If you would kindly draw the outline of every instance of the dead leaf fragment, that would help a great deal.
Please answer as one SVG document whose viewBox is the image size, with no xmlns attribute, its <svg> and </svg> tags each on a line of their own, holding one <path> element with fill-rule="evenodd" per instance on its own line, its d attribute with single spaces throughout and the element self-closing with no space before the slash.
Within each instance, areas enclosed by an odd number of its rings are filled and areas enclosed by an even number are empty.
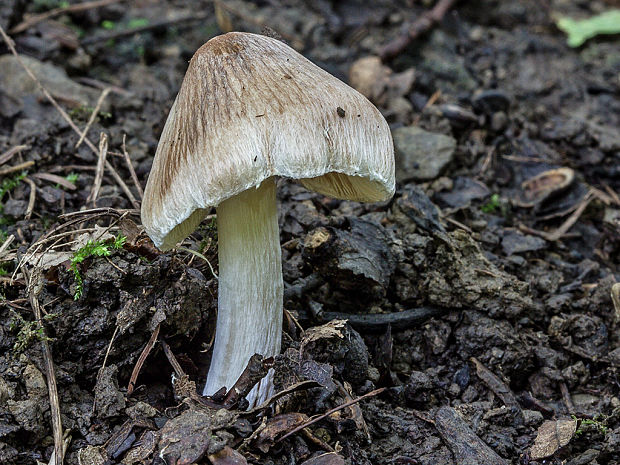
<svg viewBox="0 0 620 465">
<path fill-rule="evenodd" d="M 322 339 L 330 339 L 336 337 L 343 339 L 345 337 L 341 331 L 345 326 L 347 320 L 333 320 L 320 326 L 310 328 L 305 332 L 300 345 L 300 353 L 302 353 L 305 347 L 312 342 Z"/>
<path fill-rule="evenodd" d="M 562 447 L 568 444 L 573 437 L 577 427 L 577 420 L 569 419 L 562 419 L 554 421 L 545 421 L 539 428 L 534 444 L 530 450 L 530 456 L 532 460 L 537 460 L 552 456 Z"/>
<path fill-rule="evenodd" d="M 532 207 L 540 203 L 553 194 L 566 188 L 574 181 L 574 172 L 571 168 L 565 167 L 545 171 L 525 181 L 521 185 L 523 199 L 514 200 L 517 205 L 523 207 Z"/>
</svg>

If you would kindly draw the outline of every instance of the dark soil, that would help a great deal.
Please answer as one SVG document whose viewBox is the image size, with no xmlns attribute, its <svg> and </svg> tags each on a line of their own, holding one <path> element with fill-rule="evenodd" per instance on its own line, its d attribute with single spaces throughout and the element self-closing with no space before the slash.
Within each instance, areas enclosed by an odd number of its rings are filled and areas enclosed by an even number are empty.
<svg viewBox="0 0 620 465">
<path fill-rule="evenodd" d="M 617 35 L 592 39 L 579 49 L 570 49 L 553 21 L 557 16 L 588 17 L 617 5 L 616 1 L 474 1 L 457 3 L 437 25 L 384 65 L 373 55 L 434 4 L 430 1 L 226 1 L 215 13 L 212 1 L 129 1 L 61 14 L 11 34 L 21 57 L 82 131 L 104 88 L 110 88 L 87 135 L 97 149 L 102 133 L 108 138 L 108 162 L 120 173 L 120 183 L 106 167 L 96 202 L 89 201 L 99 156 L 85 144 L 40 91 L 3 43 L 0 49 L 0 168 L 2 174 L 2 240 L 2 303 L 0 307 L 0 464 L 48 463 L 55 448 L 43 342 L 51 347 L 68 464 L 258 463 L 263 464 L 620 464 L 620 287 L 615 307 L 610 295 L 620 276 L 620 45 Z M 295 390 L 259 411 L 216 409 L 197 396 L 206 373 L 217 304 L 217 235 L 211 215 L 183 245 L 201 253 L 209 261 L 184 251 L 160 254 L 142 232 L 139 219 L 139 194 L 123 154 L 124 149 L 144 187 L 163 124 L 194 50 L 225 28 L 260 33 L 263 25 L 325 69 L 366 94 L 382 111 L 393 130 L 397 160 L 397 192 L 391 202 L 360 204 L 321 197 L 286 179 L 278 184 L 286 311 L 282 354 L 274 360 L 276 388 Z M 28 16 L 65 4 L 54 0 L 1 0 L 0 26 L 9 32 Z M 104 240 L 109 256 L 88 256 L 71 267 L 87 240 Z M 346 406 L 281 441 L 285 434 L 317 415 L 348 402 Z M 39 303 L 44 317 L 41 327 L 32 310 Z M 164 346 L 177 358 L 176 372 L 165 354 Z M 115 248 L 111 242 L 122 233 L 127 241 Z M 153 345 L 147 358 L 138 362 L 145 347 Z"/>
</svg>

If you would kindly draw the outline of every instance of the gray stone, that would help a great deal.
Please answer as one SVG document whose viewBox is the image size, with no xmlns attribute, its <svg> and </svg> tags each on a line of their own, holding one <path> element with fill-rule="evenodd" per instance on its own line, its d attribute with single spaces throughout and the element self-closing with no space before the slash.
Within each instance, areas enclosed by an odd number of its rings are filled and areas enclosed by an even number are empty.
<svg viewBox="0 0 620 465">
<path fill-rule="evenodd" d="M 452 161 L 457 142 L 451 137 L 440 134 L 431 133 L 417 127 L 409 126 L 395 129 L 392 134 L 394 139 L 396 162 L 396 179 L 401 182 L 431 180 L 439 176 L 445 167 Z"/>
<path fill-rule="evenodd" d="M 15 218 L 21 217 L 25 214 L 27 207 L 28 202 L 21 200 L 10 199 L 5 202 L 3 211 L 4 215 Z"/>
<path fill-rule="evenodd" d="M 25 64 L 41 82 L 44 87 L 55 97 L 67 99 L 80 105 L 94 107 L 99 95 L 99 91 L 80 85 L 69 78 L 64 70 L 51 64 L 42 62 L 34 58 L 22 54 L 21 58 Z M 6 94 L 19 99 L 33 94 L 38 99 L 44 99 L 43 95 L 37 85 L 28 75 L 15 56 L 9 54 L 0 56 L 0 68 L 2 72 L 0 76 L 0 86 Z"/>
</svg>

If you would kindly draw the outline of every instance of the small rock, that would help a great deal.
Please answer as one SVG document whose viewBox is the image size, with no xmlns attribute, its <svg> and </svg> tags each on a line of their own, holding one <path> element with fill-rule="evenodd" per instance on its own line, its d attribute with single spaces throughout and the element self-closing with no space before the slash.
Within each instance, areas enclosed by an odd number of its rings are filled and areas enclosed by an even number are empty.
<svg viewBox="0 0 620 465">
<path fill-rule="evenodd" d="M 441 192 L 436 194 L 436 198 L 444 203 L 449 207 L 454 208 L 465 207 L 473 200 L 478 200 L 487 198 L 490 194 L 489 188 L 482 182 L 472 178 L 466 177 L 457 177 L 454 181 L 453 189 L 448 192 Z"/>
<path fill-rule="evenodd" d="M 26 211 L 28 203 L 27 201 L 21 200 L 10 199 L 5 202 L 4 206 L 3 215 L 15 218 L 23 217 Z"/>
<path fill-rule="evenodd" d="M 52 95 L 65 97 L 75 101 L 78 105 L 94 107 L 99 95 L 98 91 L 81 85 L 70 79 L 62 68 L 46 63 L 25 55 L 21 55 L 21 59 Z M 37 85 L 28 75 L 17 58 L 12 55 L 2 55 L 0 59 L 0 67 L 3 71 L 0 75 L 0 86 L 8 94 L 20 99 L 33 94 L 39 99 L 45 98 Z M 110 106 L 104 102 L 102 109 L 106 110 Z"/>
<path fill-rule="evenodd" d="M 537 426 L 541 424 L 544 419 L 542 413 L 536 410 L 523 410 L 524 423 L 529 426 Z"/>
<path fill-rule="evenodd" d="M 432 395 L 433 383 L 430 377 L 426 373 L 418 371 L 413 371 L 410 376 L 404 391 L 405 398 L 407 403 L 419 408 L 426 407 Z"/>
<path fill-rule="evenodd" d="M 443 170 L 453 159 L 456 143 L 454 138 L 440 134 L 431 133 L 417 127 L 410 126 L 398 128 L 393 131 L 394 142 L 396 157 L 396 177 L 398 181 L 404 182 L 413 180 L 418 181 L 430 180 L 439 176 Z"/>
<path fill-rule="evenodd" d="M 525 235 L 515 230 L 511 230 L 506 233 L 502 239 L 502 248 L 507 256 L 520 253 L 534 251 L 543 249 L 546 245 L 546 241 L 544 239 L 530 235 Z"/>
<path fill-rule="evenodd" d="M 62 197 L 63 191 L 60 189 L 48 185 L 38 190 L 41 195 L 42 199 L 47 203 L 53 205 L 57 205 Z"/>
</svg>

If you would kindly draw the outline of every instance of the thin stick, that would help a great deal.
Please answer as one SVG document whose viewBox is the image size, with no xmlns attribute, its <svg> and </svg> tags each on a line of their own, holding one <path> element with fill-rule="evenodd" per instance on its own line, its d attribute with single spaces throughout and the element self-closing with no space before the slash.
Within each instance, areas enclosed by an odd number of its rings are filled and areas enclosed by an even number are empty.
<svg viewBox="0 0 620 465">
<path fill-rule="evenodd" d="M 0 169 L 0 176 L 1 176 L 25 169 L 33 165 L 34 165 L 34 161 L 27 161 L 16 165 Z"/>
<path fill-rule="evenodd" d="M 128 386 L 127 392 L 127 396 L 129 396 L 133 393 L 138 376 L 145 361 L 153 347 L 158 337 L 160 329 L 160 325 L 158 324 L 140 355 L 132 372 Z M 162 345 L 164 344 L 162 341 Z"/>
<path fill-rule="evenodd" d="M 41 343 L 46 374 L 50 404 L 50 408 L 54 441 L 55 465 L 62 465 L 64 456 L 64 440 L 57 385 L 52 355 L 43 322 L 40 304 L 37 296 L 41 289 L 39 280 L 40 278 L 40 272 L 36 267 L 33 272 L 34 279 L 24 264 L 21 269 L 27 285 L 27 291 L 29 300 L 37 322 L 41 325 L 40 330 L 42 333 Z"/>
<path fill-rule="evenodd" d="M 93 45 L 99 43 L 105 43 L 110 40 L 114 40 L 157 29 L 163 28 L 180 23 L 198 21 L 206 19 L 212 16 L 212 13 L 206 12 L 208 13 L 193 14 L 176 18 L 166 19 L 142 26 L 128 29 L 123 29 L 100 35 L 94 35 L 80 41 L 81 46 Z"/>
<path fill-rule="evenodd" d="M 104 168 L 108 151 L 108 139 L 106 134 L 102 132 L 100 135 L 99 150 L 98 160 L 96 170 L 95 179 L 90 193 L 88 197 L 86 202 L 94 205 L 98 197 L 100 188 L 103 180 Z"/>
<path fill-rule="evenodd" d="M 109 88 L 105 88 L 102 92 L 96 104 L 95 108 L 91 114 L 89 119 L 78 141 L 75 146 L 76 149 L 81 145 L 100 110 L 104 100 L 110 92 L 112 90 Z"/>
<path fill-rule="evenodd" d="M 67 219 L 73 217 L 80 216 L 97 215 L 106 215 L 119 217 L 126 213 L 129 214 L 139 215 L 141 211 L 133 209 L 117 209 L 109 207 L 98 207 L 95 208 L 70 212 L 59 215 L 58 219 Z"/>
<path fill-rule="evenodd" d="M 78 135 L 82 133 L 69 116 L 23 61 L 14 46 L 12 39 L 6 33 L 0 25 L 0 34 L 13 55 L 17 58 L 21 65 L 29 76 L 37 85 L 47 99 L 61 115 L 63 118 Z M 139 208 L 140 204 L 137 201 L 114 167 L 106 160 L 105 168 L 110 172 L 123 191 L 135 208 Z M 99 152 L 93 143 L 87 138 L 84 139 L 86 144 L 96 156 Z"/>
<path fill-rule="evenodd" d="M 1 165 L 9 161 L 14 155 L 18 153 L 22 150 L 30 148 L 28 145 L 18 145 L 11 148 L 5 152 L 1 155 L 0 156 L 0 165 Z"/>
<path fill-rule="evenodd" d="M 175 373 L 178 378 L 185 376 L 185 372 L 184 371 L 178 362 L 167 343 L 164 340 L 160 341 L 165 354 L 169 361 Z"/>
<path fill-rule="evenodd" d="M 413 119 L 412 125 L 418 125 L 419 122 L 422 117 L 422 116 L 427 109 L 434 105 L 436 101 L 440 98 L 442 94 L 441 90 L 436 90 L 431 96 L 424 105 L 417 116 Z"/>
<path fill-rule="evenodd" d="M 405 50 L 411 43 L 421 35 L 431 29 L 436 23 L 440 22 L 448 11 L 449 11 L 457 0 L 439 0 L 435 6 L 431 10 L 426 12 L 409 25 L 403 33 L 391 41 L 380 50 L 380 55 L 383 61 L 385 61 L 395 57 Z"/>
<path fill-rule="evenodd" d="M 130 158 L 126 150 L 126 134 L 123 134 L 122 148 L 122 152 L 129 171 L 135 186 L 137 190 L 141 200 L 143 199 L 143 190 L 135 171 Z"/>
<path fill-rule="evenodd" d="M 124 0 L 96 0 L 94 1 L 86 2 L 68 6 L 56 8 L 41 14 L 31 16 L 13 28 L 9 32 L 12 34 L 16 34 L 24 31 L 34 25 L 45 20 L 65 13 L 82 11 L 99 7 L 105 6 L 122 1 Z"/>
<path fill-rule="evenodd" d="M 275 442 L 280 442 L 292 435 L 325 418 L 335 412 L 343 409 L 356 403 L 369 397 L 375 396 L 383 392 L 387 388 L 379 388 L 345 403 L 330 410 L 322 414 L 295 428 L 280 438 Z"/>
<path fill-rule="evenodd" d="M 12 233 L 11 235 L 7 237 L 7 238 L 0 247 L 0 259 L 5 255 L 8 248 L 15 239 L 15 237 Z"/>
<path fill-rule="evenodd" d="M 23 180 L 30 186 L 30 190 L 29 199 L 26 211 L 24 218 L 27 220 L 31 217 L 34 208 L 36 197 L 36 185 L 32 179 L 25 177 Z"/>
</svg>

